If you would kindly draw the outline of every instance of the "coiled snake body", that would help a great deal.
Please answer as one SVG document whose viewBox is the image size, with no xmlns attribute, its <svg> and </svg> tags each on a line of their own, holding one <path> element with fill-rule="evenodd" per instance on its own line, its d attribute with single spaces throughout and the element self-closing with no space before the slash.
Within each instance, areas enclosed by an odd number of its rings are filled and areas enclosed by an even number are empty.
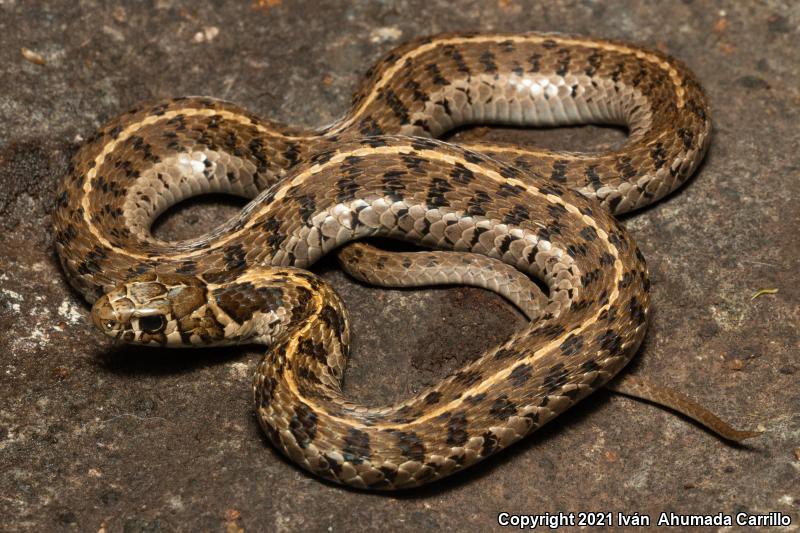
<svg viewBox="0 0 800 533">
<path fill-rule="evenodd" d="M 70 283 L 94 304 L 93 320 L 108 334 L 125 341 L 170 346 L 263 343 L 270 347 L 255 376 L 255 396 L 259 421 L 275 446 L 312 473 L 352 486 L 386 489 L 411 487 L 447 476 L 499 451 L 538 428 L 607 382 L 631 359 L 646 331 L 650 287 L 644 259 L 628 234 L 612 216 L 654 202 L 680 185 L 694 171 L 709 144 L 710 122 L 704 94 L 686 67 L 661 53 L 614 42 L 541 34 L 491 35 L 447 35 L 411 42 L 389 53 L 369 73 L 345 117 L 320 131 L 305 131 L 260 119 L 232 104 L 205 98 L 183 98 L 135 109 L 111 121 L 82 146 L 59 193 L 54 214 L 56 248 Z M 342 398 L 341 383 L 348 347 L 348 317 L 338 297 L 325 282 L 303 269 L 348 242 L 371 236 L 392 238 L 443 251 L 397 258 L 360 244 L 341 247 L 340 259 L 351 273 L 377 283 L 404 285 L 423 282 L 476 284 L 498 290 L 520 306 L 534 321 L 511 339 L 412 399 L 382 407 L 359 406 Z M 618 152 L 578 154 L 478 143 L 456 146 L 432 139 L 455 127 L 474 123 L 546 126 L 594 123 L 627 124 L 630 139 Z M 163 210 L 188 197 L 215 190 L 253 198 L 240 214 L 204 237 L 165 243 L 150 235 L 150 224 Z M 521 272 L 541 279 L 550 291 L 545 296 L 519 278 Z"/>
</svg>

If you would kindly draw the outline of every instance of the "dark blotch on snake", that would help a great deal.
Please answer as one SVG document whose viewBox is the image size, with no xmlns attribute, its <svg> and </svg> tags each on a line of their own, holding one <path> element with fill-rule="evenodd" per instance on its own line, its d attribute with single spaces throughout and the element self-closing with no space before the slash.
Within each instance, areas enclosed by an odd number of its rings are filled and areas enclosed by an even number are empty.
<svg viewBox="0 0 800 533">
<path fill-rule="evenodd" d="M 345 461 L 355 464 L 359 464 L 370 457 L 371 453 L 369 434 L 355 428 L 350 428 L 348 434 L 344 440 L 344 446 L 342 450 Z"/>
<path fill-rule="evenodd" d="M 446 444 L 454 446 L 460 446 L 467 442 L 469 436 L 467 431 L 468 423 L 466 413 L 462 412 L 458 412 L 453 414 L 450 418 L 447 428 L 447 435 Z"/>
<path fill-rule="evenodd" d="M 290 431 L 295 438 L 298 444 L 302 448 L 306 448 L 315 437 L 317 430 L 317 416 L 315 412 L 304 403 L 300 402 L 294 409 L 295 415 L 291 418 L 289 426 Z"/>
<path fill-rule="evenodd" d="M 517 408 L 515 404 L 508 399 L 507 395 L 504 394 L 496 398 L 491 407 L 489 412 L 491 416 L 500 420 L 504 420 L 517 413 Z"/>
<path fill-rule="evenodd" d="M 226 286 L 213 291 L 213 296 L 221 309 L 236 322 L 241 324 L 248 320 L 257 312 L 268 312 L 276 309 L 282 305 L 283 290 L 272 287 L 263 287 L 255 288 L 252 283 L 246 282 Z"/>
</svg>

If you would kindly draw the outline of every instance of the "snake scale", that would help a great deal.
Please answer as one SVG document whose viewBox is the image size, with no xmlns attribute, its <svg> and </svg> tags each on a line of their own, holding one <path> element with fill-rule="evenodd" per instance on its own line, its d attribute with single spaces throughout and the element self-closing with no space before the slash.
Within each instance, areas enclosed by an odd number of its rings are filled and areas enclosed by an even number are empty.
<svg viewBox="0 0 800 533">
<path fill-rule="evenodd" d="M 254 390 L 257 417 L 272 443 L 300 466 L 324 478 L 355 487 L 385 489 L 413 487 L 445 477 L 494 454 L 537 429 L 609 381 L 631 359 L 645 334 L 650 300 L 646 261 L 627 232 L 612 216 L 653 203 L 681 185 L 700 163 L 709 142 L 711 122 L 704 92 L 686 66 L 662 53 L 616 42 L 550 34 L 449 34 L 412 41 L 388 53 L 368 72 L 346 115 L 326 128 L 308 130 L 264 120 L 235 105 L 210 98 L 181 98 L 140 107 L 117 117 L 89 138 L 77 154 L 58 194 L 53 214 L 57 252 L 69 282 L 93 305 L 95 326 L 121 341 L 164 346 L 196 346 L 260 343 L 270 348 L 256 371 Z M 342 265 L 360 278 L 381 284 L 470 283 L 498 291 L 516 303 L 532 320 L 528 326 L 462 369 L 403 402 L 375 407 L 348 402 L 340 390 L 350 341 L 346 308 L 328 284 L 305 269 L 338 248 Z M 589 123 L 625 125 L 630 135 L 618 151 L 589 154 L 538 150 L 480 142 L 456 145 L 434 140 L 460 125 L 566 126 Z M 158 214 L 186 198 L 208 192 L 224 192 L 253 199 L 238 215 L 202 237 L 176 242 L 159 241 L 149 233 Z M 374 236 L 400 240 L 437 251 L 394 256 L 351 241 Z M 525 290 L 527 276 L 540 279 L 546 291 Z"/>
</svg>

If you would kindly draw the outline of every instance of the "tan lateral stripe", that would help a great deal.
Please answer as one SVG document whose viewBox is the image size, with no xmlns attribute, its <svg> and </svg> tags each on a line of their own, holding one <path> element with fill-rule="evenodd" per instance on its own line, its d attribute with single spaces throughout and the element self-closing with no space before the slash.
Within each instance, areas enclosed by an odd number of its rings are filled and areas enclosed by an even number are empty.
<svg viewBox="0 0 800 533">
<path fill-rule="evenodd" d="M 329 133 L 336 133 L 342 131 L 354 123 L 365 108 L 374 101 L 378 93 L 404 64 L 408 60 L 440 46 L 455 45 L 464 43 L 503 42 L 520 42 L 539 43 L 550 40 L 554 41 L 563 45 L 573 45 L 606 50 L 634 56 L 655 64 L 660 68 L 667 72 L 675 87 L 678 108 L 683 108 L 685 91 L 682 84 L 682 79 L 675 68 L 667 60 L 638 48 L 602 41 L 595 41 L 551 35 L 479 35 L 481 36 L 453 38 L 436 40 L 411 50 L 396 60 L 391 68 L 386 70 L 368 95 L 359 105 L 357 109 L 344 120 L 336 125 Z"/>
<path fill-rule="evenodd" d="M 374 155 L 417 153 L 429 159 L 444 162 L 452 166 L 458 163 L 472 171 L 486 176 L 498 183 L 508 183 L 519 187 L 533 194 L 544 198 L 551 203 L 559 203 L 568 209 L 570 205 L 559 198 L 551 195 L 542 195 L 538 189 L 519 180 L 505 178 L 495 171 L 489 170 L 461 158 L 431 150 L 416 150 L 408 144 L 403 146 L 361 147 L 351 151 L 338 153 L 323 164 L 316 164 L 294 178 L 289 182 L 284 182 L 274 196 L 275 202 L 285 197 L 289 189 L 299 185 L 325 169 L 340 163 L 350 156 L 363 157 Z M 97 164 L 88 174 L 84 186 L 84 196 L 82 202 L 85 218 L 90 230 L 100 243 L 120 254 L 144 260 L 151 259 L 148 255 L 133 252 L 115 247 L 101 235 L 100 231 L 89 218 L 90 210 L 89 194 L 92 188 L 91 184 L 97 168 Z M 203 250 L 194 250 L 171 256 L 170 259 L 177 260 L 186 259 L 205 254 L 210 250 L 214 250 L 224 246 L 252 228 L 254 219 L 259 218 L 255 214 L 244 227 L 219 239 Z M 95 159 L 101 161 L 114 147 L 115 143 L 121 142 L 122 134 L 117 140 L 107 145 L 105 150 Z M 127 127 L 124 133 L 130 134 Z M 573 207 L 573 213 L 578 209 Z"/>
</svg>

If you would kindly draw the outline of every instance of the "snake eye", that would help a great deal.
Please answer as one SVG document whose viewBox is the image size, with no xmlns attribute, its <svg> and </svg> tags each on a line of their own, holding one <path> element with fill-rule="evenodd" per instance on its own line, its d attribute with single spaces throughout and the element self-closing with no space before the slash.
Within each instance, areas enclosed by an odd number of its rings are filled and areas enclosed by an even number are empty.
<svg viewBox="0 0 800 533">
<path fill-rule="evenodd" d="M 139 318 L 139 325 L 142 330 L 147 333 L 157 333 L 163 330 L 166 325 L 166 321 L 164 317 L 160 315 L 151 315 Z"/>
</svg>

